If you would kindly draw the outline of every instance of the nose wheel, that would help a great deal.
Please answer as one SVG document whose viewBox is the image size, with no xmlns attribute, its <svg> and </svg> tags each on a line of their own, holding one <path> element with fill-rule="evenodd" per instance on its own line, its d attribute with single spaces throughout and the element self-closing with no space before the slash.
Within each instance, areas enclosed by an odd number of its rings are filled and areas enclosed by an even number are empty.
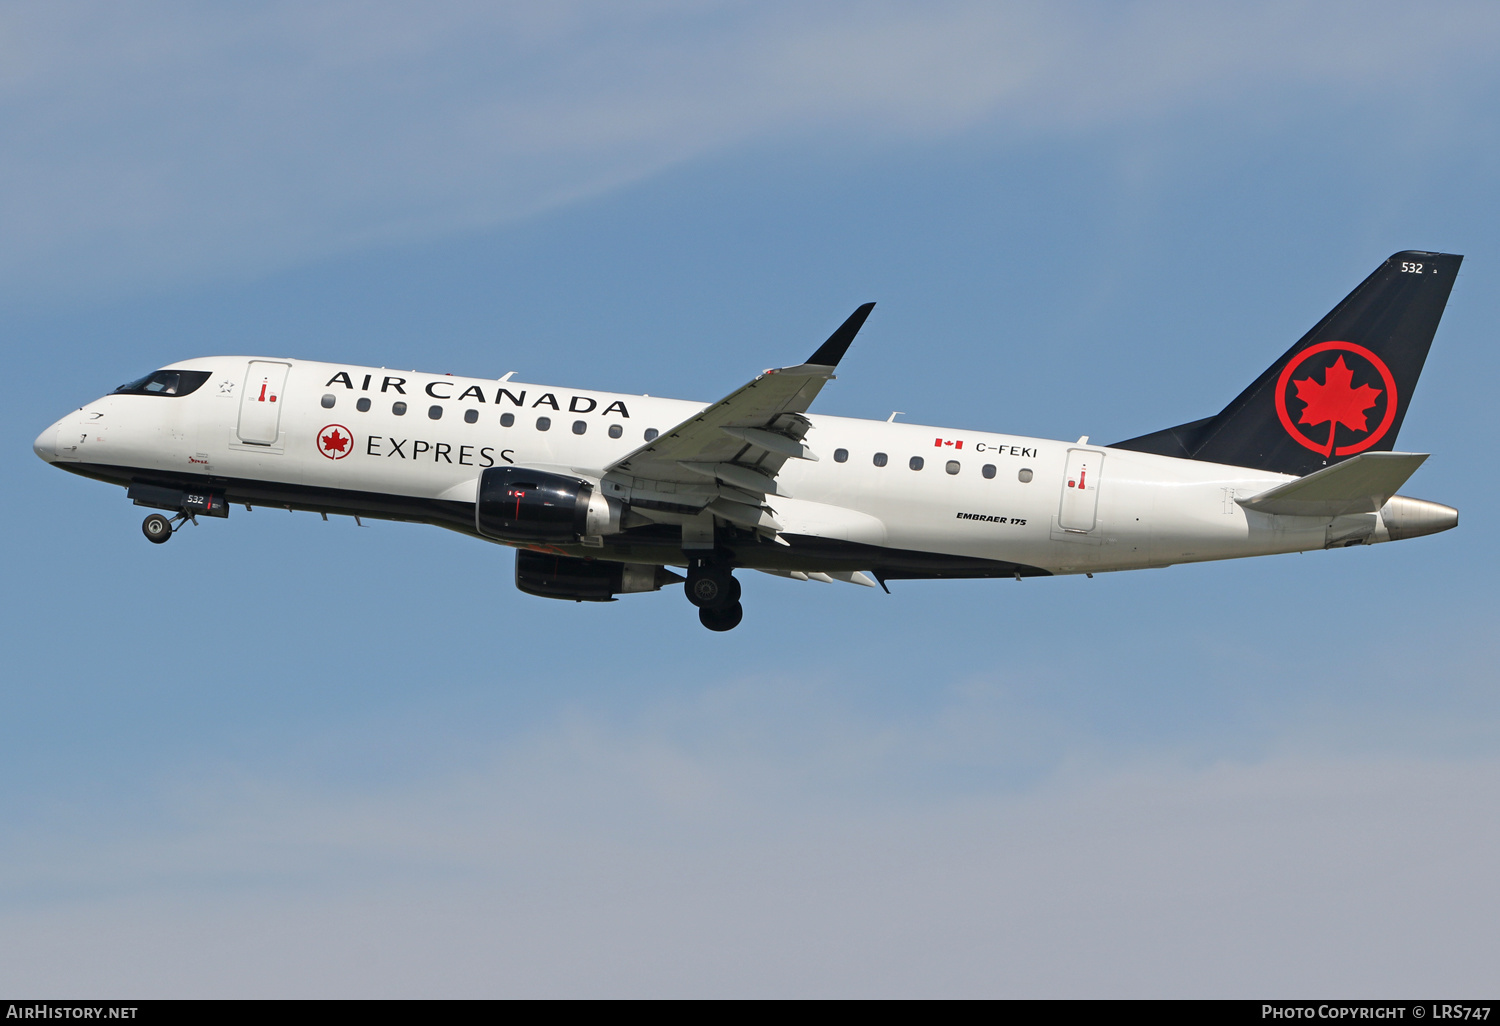
<svg viewBox="0 0 1500 1026">
<path fill-rule="evenodd" d="M 168 518 L 160 514 L 151 514 L 145 518 L 142 524 L 142 532 L 149 541 L 158 544 L 164 543 L 169 540 L 173 532 L 173 527 Z"/>
<path fill-rule="evenodd" d="M 160 513 L 148 515 L 144 520 L 141 529 L 146 538 L 153 543 L 158 544 L 164 543 L 170 539 L 179 525 L 183 522 L 192 518 L 187 514 L 181 513 L 170 519 Z"/>
<path fill-rule="evenodd" d="M 741 586 L 728 568 L 718 564 L 705 562 L 690 567 L 685 587 L 686 596 L 699 610 L 700 622 L 708 629 L 718 632 L 733 630 L 743 619 L 743 609 L 740 603 Z"/>
</svg>

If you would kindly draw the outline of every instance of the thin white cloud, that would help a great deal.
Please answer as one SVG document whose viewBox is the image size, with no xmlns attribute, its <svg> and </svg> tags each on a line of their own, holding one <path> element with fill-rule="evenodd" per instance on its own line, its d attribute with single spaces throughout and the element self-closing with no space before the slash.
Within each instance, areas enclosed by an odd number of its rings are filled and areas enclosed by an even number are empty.
<svg viewBox="0 0 1500 1026">
<path fill-rule="evenodd" d="M 76 896 L 5 916 L 0 938 L 0 979 L 13 991 L 144 996 L 755 995 L 1209 996 L 1472 993 L 1492 974 L 1491 925 L 1500 902 L 1490 863 L 1500 832 L 1489 813 L 1500 794 L 1500 764 L 1285 761 L 1193 771 L 1144 769 L 1108 780 L 1090 776 L 1022 797 L 979 796 L 918 809 L 849 811 L 814 801 L 767 808 L 732 793 L 687 813 L 650 778 L 703 772 L 658 753 L 614 753 L 567 776 L 516 777 L 524 763 L 454 787 L 352 806 L 267 793 L 195 849 L 196 866 L 171 861 L 143 886 Z M 643 787 L 620 805 L 621 787 L 601 774 L 614 769 Z"/>
<path fill-rule="evenodd" d="M 633 727 L 579 718 L 514 741 L 462 772 L 362 793 L 222 775 L 177 795 L 153 827 L 113 833 L 51 827 L 31 839 L 9 838 L 0 929 L 0 985 L 14 992 L 175 996 L 792 995 L 1205 996 L 1474 993 L 1492 977 L 1492 928 L 1500 897 L 1492 870 L 1500 765 L 1491 755 L 1456 760 L 1299 754 L 1194 766 L 1159 753 L 1106 765 L 1061 761 L 1036 784 L 1021 786 L 994 760 L 966 786 L 923 779 L 953 766 L 937 741 L 974 753 L 1010 745 L 1039 728 L 1062 750 L 1061 728 L 976 684 L 933 713 L 884 722 L 847 717 L 816 681 L 777 687 L 763 681 L 712 690 L 696 701 L 658 707 Z"/>
<path fill-rule="evenodd" d="M 1090 130 L 1248 97 L 1235 116 L 1272 118 L 1310 86 L 1336 96 L 1403 102 L 1431 95 L 1456 75 L 1494 66 L 1500 14 L 1489 4 L 1446 5 L 1441 16 L 1409 6 L 1255 5 L 870 4 L 821 6 L 682 2 L 651 5 L 282 4 L 213 8 L 184 4 L 11 6 L 0 17 L 0 276 L 12 286 L 84 289 L 267 269 L 367 245 L 484 228 L 622 186 L 680 162 L 744 143 L 821 134 L 849 140 L 903 141 L 1004 123 L 1027 130 Z"/>
</svg>

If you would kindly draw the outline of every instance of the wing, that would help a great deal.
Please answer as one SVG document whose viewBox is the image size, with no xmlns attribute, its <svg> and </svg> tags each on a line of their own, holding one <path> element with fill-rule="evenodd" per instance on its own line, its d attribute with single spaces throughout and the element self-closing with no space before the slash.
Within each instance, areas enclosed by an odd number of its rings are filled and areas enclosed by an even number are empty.
<svg viewBox="0 0 1500 1026">
<path fill-rule="evenodd" d="M 804 415 L 873 309 L 873 302 L 860 306 L 804 364 L 766 371 L 747 384 L 606 468 L 604 483 L 606 493 L 628 500 L 634 510 L 693 516 L 706 512 L 732 523 L 773 534 L 780 528 L 765 505 L 765 496 L 786 495 L 775 479 L 788 459 L 818 459 L 802 441 L 811 424 Z"/>
</svg>

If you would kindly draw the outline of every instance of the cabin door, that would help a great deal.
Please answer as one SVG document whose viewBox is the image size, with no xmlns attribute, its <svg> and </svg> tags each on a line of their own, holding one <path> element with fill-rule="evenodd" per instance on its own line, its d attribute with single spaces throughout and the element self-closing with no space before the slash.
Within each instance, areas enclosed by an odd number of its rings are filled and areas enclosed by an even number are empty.
<svg viewBox="0 0 1500 1026">
<path fill-rule="evenodd" d="M 1104 454 L 1097 451 L 1070 448 L 1068 452 L 1057 525 L 1064 530 L 1086 533 L 1094 529 L 1096 522 L 1098 487 Z"/>
<path fill-rule="evenodd" d="M 286 363 L 254 360 L 249 363 L 241 400 L 237 433 L 241 442 L 260 445 L 273 445 L 279 437 L 279 419 L 284 402 L 283 389 L 290 366 Z"/>
</svg>

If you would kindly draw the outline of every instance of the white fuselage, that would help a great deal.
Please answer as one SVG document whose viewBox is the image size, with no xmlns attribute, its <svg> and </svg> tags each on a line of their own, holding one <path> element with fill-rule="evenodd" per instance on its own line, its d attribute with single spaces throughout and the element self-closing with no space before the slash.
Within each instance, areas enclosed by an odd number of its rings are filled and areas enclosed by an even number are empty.
<svg viewBox="0 0 1500 1026">
<path fill-rule="evenodd" d="M 36 441 L 37 452 L 49 461 L 123 483 L 144 475 L 295 487 L 298 507 L 359 512 L 351 495 L 472 505 L 483 468 L 515 464 L 599 481 L 607 468 L 646 441 L 704 409 L 704 403 L 522 383 L 271 358 L 217 357 L 176 363 L 173 368 L 211 372 L 205 384 L 187 396 L 108 395 L 61 419 Z M 1388 538 L 1377 513 L 1335 518 L 1267 515 L 1249 511 L 1234 502 L 1291 479 L 1284 475 L 1092 445 L 1002 434 L 808 414 L 807 444 L 818 460 L 789 460 L 776 481 L 785 495 L 767 499 L 785 535 L 1018 564 L 1057 574 L 1128 569 L 1301 550 Z"/>
</svg>

